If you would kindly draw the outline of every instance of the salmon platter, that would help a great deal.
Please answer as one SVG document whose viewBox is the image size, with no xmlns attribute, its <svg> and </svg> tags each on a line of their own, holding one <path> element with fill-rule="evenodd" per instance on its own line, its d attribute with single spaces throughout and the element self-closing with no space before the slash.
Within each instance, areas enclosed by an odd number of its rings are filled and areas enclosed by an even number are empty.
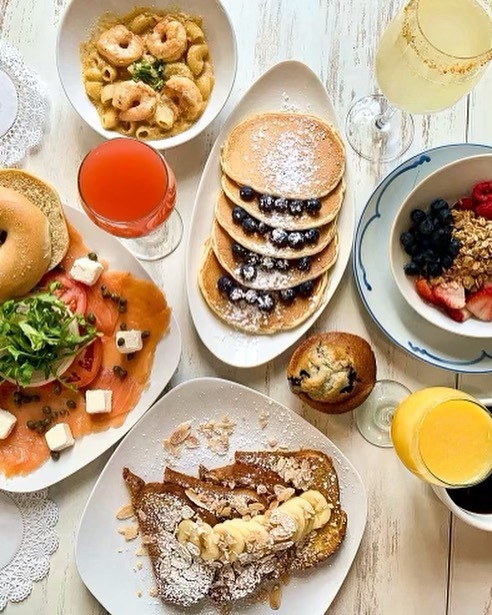
<svg viewBox="0 0 492 615">
<path fill-rule="evenodd" d="M 164 294 L 149 277 L 139 263 L 119 242 L 96 227 L 81 212 L 65 207 L 67 247 L 57 265 L 47 270 L 30 291 L 0 301 L 0 488 L 12 491 L 32 491 L 52 485 L 86 465 L 120 439 L 149 408 L 169 381 L 177 366 L 181 348 L 180 333 Z"/>
</svg>

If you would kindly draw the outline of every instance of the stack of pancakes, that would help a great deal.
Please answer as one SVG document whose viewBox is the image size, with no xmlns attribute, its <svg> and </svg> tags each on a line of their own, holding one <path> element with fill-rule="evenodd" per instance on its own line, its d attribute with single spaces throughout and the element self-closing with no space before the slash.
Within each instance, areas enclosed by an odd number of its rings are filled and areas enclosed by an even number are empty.
<svg viewBox="0 0 492 615">
<path fill-rule="evenodd" d="M 336 221 L 344 196 L 344 147 L 335 129 L 316 117 L 302 114 L 272 112 L 249 117 L 233 129 L 223 146 L 221 155 L 222 189 L 217 197 L 212 234 L 206 245 L 199 280 L 201 291 L 209 307 L 222 319 L 235 328 L 250 333 L 270 334 L 298 326 L 318 308 L 328 285 L 328 271 L 335 263 L 338 253 L 338 237 Z"/>
</svg>

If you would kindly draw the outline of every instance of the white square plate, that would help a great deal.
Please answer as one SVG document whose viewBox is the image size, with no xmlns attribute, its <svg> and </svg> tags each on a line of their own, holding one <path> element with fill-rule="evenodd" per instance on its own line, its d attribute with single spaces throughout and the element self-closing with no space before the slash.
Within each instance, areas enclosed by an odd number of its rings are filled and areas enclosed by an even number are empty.
<svg viewBox="0 0 492 615">
<path fill-rule="evenodd" d="M 155 584 L 148 557 L 138 557 L 134 554 L 140 545 L 139 539 L 127 543 L 116 530 L 130 522 L 116 520 L 115 512 L 130 499 L 121 475 L 124 465 L 147 481 L 162 481 L 165 458 L 162 442 L 182 421 L 192 420 L 192 429 L 205 420 L 222 418 L 225 414 L 236 423 L 227 456 L 215 456 L 203 445 L 198 449 L 185 450 L 176 463 L 176 469 L 194 474 L 199 463 L 212 467 L 232 462 L 234 450 L 261 450 L 267 447 L 267 440 L 272 438 L 290 449 L 313 448 L 323 451 L 333 458 L 340 482 L 342 506 L 348 517 L 347 534 L 339 550 L 324 564 L 310 571 L 295 575 L 282 591 L 282 606 L 278 612 L 284 615 L 298 615 L 303 612 L 313 615 L 323 615 L 335 597 L 356 555 L 364 530 L 367 514 L 366 494 L 360 476 L 342 452 L 318 430 L 291 410 L 260 393 L 236 383 L 212 378 L 202 378 L 183 383 L 162 398 L 131 431 L 113 454 L 97 482 L 87 504 L 80 523 L 76 546 L 76 563 L 82 579 L 91 592 L 112 615 L 184 615 L 217 615 L 216 606 L 202 604 L 190 609 L 179 609 L 149 596 L 149 591 Z M 271 615 L 272 611 L 267 604 L 238 605 L 232 608 L 231 615 Z M 261 411 L 269 412 L 269 424 L 262 430 L 258 421 Z M 142 562 L 143 570 L 135 571 L 137 560 Z"/>
<path fill-rule="evenodd" d="M 171 313 L 169 329 L 159 342 L 157 346 L 148 385 L 143 391 L 137 404 L 128 414 L 123 424 L 116 428 L 110 428 L 105 431 L 87 435 L 77 440 L 74 446 L 64 452 L 59 461 L 47 460 L 41 467 L 26 475 L 7 478 L 0 472 L 0 488 L 12 492 L 30 492 L 46 488 L 66 478 L 92 461 L 121 439 L 154 402 L 170 380 L 179 362 L 181 351 L 181 337 L 177 322 Z M 127 271 L 139 278 L 150 280 L 150 277 L 140 263 L 126 249 L 118 240 L 97 227 L 81 212 L 70 207 L 65 207 L 65 213 L 68 220 L 81 234 L 88 248 L 98 253 L 108 264 L 110 269 Z"/>
</svg>

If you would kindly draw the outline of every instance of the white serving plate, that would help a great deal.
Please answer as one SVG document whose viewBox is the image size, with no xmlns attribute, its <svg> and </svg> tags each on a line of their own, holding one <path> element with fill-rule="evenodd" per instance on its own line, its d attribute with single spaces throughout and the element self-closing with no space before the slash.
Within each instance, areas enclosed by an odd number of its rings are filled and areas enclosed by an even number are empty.
<svg viewBox="0 0 492 615">
<path fill-rule="evenodd" d="M 94 2 L 83 0 L 71 0 L 63 16 L 59 26 L 56 48 L 56 59 L 59 78 L 66 95 L 75 110 L 88 125 L 106 139 L 121 137 L 120 133 L 103 129 L 97 112 L 87 95 L 82 82 L 80 56 L 80 44 L 87 39 L 92 28 L 100 16 L 106 12 L 123 15 L 137 6 L 153 6 L 159 9 L 175 9 L 191 15 L 202 16 L 204 29 L 209 47 L 215 75 L 215 84 L 207 106 L 203 114 L 188 130 L 168 138 L 146 141 L 156 149 L 170 149 L 191 140 L 203 131 L 218 115 L 227 101 L 234 83 L 237 67 L 237 45 L 234 29 L 225 9 L 219 0 L 156 0 L 147 3 L 134 0 L 101 0 Z"/>
<path fill-rule="evenodd" d="M 391 270 L 397 287 L 410 307 L 426 320 L 445 331 L 458 335 L 483 339 L 492 338 L 492 323 L 472 317 L 461 323 L 454 321 L 443 311 L 423 301 L 416 292 L 414 278 L 405 274 L 403 268 L 410 258 L 405 252 L 399 241 L 401 233 L 410 227 L 410 212 L 416 208 L 427 209 L 432 201 L 442 197 L 452 205 L 457 199 L 471 194 L 473 187 L 479 182 L 492 179 L 492 153 L 461 158 L 440 168 L 421 181 L 410 193 L 402 204 L 395 216 L 390 234 L 388 246 Z"/>
<path fill-rule="evenodd" d="M 393 342 L 413 356 L 437 367 L 463 373 L 483 373 L 492 372 L 492 337 L 481 339 L 463 336 L 440 329 L 415 312 L 403 298 L 393 278 L 390 266 L 387 247 L 394 218 L 400 206 L 418 183 L 435 171 L 454 161 L 480 154 L 490 154 L 492 150 L 491 146 L 476 144 L 453 144 L 435 148 L 418 154 L 400 164 L 377 186 L 369 199 L 359 220 L 354 241 L 353 264 L 354 277 L 361 298 L 369 313 L 380 328 Z"/>
<path fill-rule="evenodd" d="M 343 205 L 337 222 L 340 238 L 340 249 L 338 259 L 329 274 L 329 285 L 320 307 L 304 323 L 292 330 L 269 335 L 252 335 L 237 331 L 220 320 L 208 307 L 201 294 L 197 281 L 203 253 L 204 243 L 211 233 L 216 198 L 220 188 L 221 171 L 219 158 L 222 145 L 232 128 L 246 117 L 252 114 L 269 111 L 292 111 L 313 114 L 330 123 L 337 125 L 335 113 L 327 91 L 315 73 L 305 65 L 296 61 L 285 61 L 274 66 L 253 84 L 227 119 L 208 158 L 198 189 L 191 221 L 187 249 L 187 288 L 189 305 L 194 324 L 202 341 L 213 354 L 222 361 L 233 366 L 246 368 L 261 365 L 273 359 L 295 343 L 314 323 L 319 317 L 338 287 L 350 256 L 355 221 L 350 177 L 348 170 L 345 175 L 346 191 Z"/>
<path fill-rule="evenodd" d="M 157 398 L 171 378 L 179 362 L 181 351 L 181 337 L 178 325 L 173 315 L 171 314 L 169 330 L 158 343 L 148 386 L 143 392 L 137 404 L 129 413 L 125 421 L 120 427 L 112 428 L 102 432 L 87 435 L 77 440 L 74 446 L 64 451 L 60 459 L 56 462 L 50 459 L 37 469 L 27 475 L 7 478 L 0 472 L 0 488 L 12 492 L 30 492 L 46 488 L 66 478 L 92 461 L 121 439 L 129 430 L 145 413 Z M 81 234 L 89 248 L 106 260 L 110 269 L 127 271 L 142 279 L 151 279 L 142 266 L 122 245 L 118 240 L 95 226 L 82 212 L 66 206 L 65 213 L 68 220 Z"/>
<path fill-rule="evenodd" d="M 299 615 L 302 611 L 314 615 L 323 615 L 335 597 L 356 555 L 364 530 L 367 514 L 367 499 L 360 476 L 342 452 L 318 430 L 292 411 L 262 394 L 239 384 L 214 378 L 202 378 L 183 383 L 164 396 L 127 435 L 108 462 L 90 496 L 80 522 L 76 544 L 76 562 L 80 575 L 90 591 L 111 615 L 217 615 L 216 606 L 202 604 L 190 609 L 179 609 L 148 596 L 155 583 L 148 558 L 134 556 L 140 539 L 126 543 L 117 530 L 129 522 L 115 520 L 115 512 L 130 499 L 121 474 L 124 465 L 147 481 L 161 481 L 165 462 L 162 441 L 183 421 L 192 419 L 192 428 L 209 419 L 220 420 L 225 414 L 237 423 L 230 442 L 230 452 L 225 456 L 214 455 L 204 447 L 184 451 L 176 464 L 176 470 L 195 474 L 199 462 L 212 467 L 232 462 L 234 450 L 263 450 L 269 437 L 277 439 L 279 444 L 294 449 L 305 447 L 322 450 L 333 458 L 340 482 L 342 507 L 348 514 L 347 535 L 339 550 L 324 564 L 308 572 L 293 576 L 288 585 L 282 589 L 282 605 L 278 612 L 284 615 Z M 231 615 L 271 615 L 271 609 L 266 604 L 244 605 L 234 606 Z M 257 419 L 263 410 L 270 414 L 269 424 L 262 430 Z M 144 565 L 142 570 L 134 572 L 137 558 Z"/>
</svg>

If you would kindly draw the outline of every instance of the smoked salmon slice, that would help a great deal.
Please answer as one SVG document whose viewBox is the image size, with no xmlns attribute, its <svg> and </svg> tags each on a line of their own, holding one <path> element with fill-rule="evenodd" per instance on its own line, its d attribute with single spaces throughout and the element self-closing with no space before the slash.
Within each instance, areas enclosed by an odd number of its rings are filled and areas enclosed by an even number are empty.
<svg viewBox="0 0 492 615">
<path fill-rule="evenodd" d="M 14 400 L 15 386 L 5 382 L 0 385 L 0 407 L 14 414 L 18 420 L 13 432 L 6 440 L 0 440 L 0 470 L 8 477 L 31 472 L 50 458 L 50 452 L 43 434 L 29 428 L 26 423 L 49 419 L 50 423 L 46 429 L 59 422 L 68 422 L 75 438 L 122 425 L 128 414 L 137 403 L 149 380 L 157 344 L 169 327 L 170 311 L 163 293 L 151 282 L 137 278 L 127 272 L 106 270 L 95 286 L 86 288 L 87 296 L 87 311 L 94 314 L 96 327 L 101 333 L 103 352 L 101 366 L 95 378 L 87 387 L 93 389 L 112 389 L 112 410 L 109 415 L 91 416 L 85 410 L 85 389 L 74 390 L 51 383 L 39 388 L 21 390 L 25 401 L 18 406 Z M 145 338 L 143 349 L 130 358 L 117 351 L 114 334 L 121 327 L 148 331 L 149 335 Z M 68 272 L 75 259 L 89 252 L 78 232 L 69 225 L 70 244 L 68 252 L 62 263 L 62 268 Z M 104 298 L 101 288 L 103 284 L 109 292 L 126 298 L 125 312 L 119 311 L 118 304 L 109 298 Z M 128 373 L 123 379 L 115 374 L 113 366 L 119 366 Z M 46 406 L 50 408 L 51 414 L 42 411 Z M 33 395 L 39 396 L 33 400 L 28 401 Z M 63 454 L 57 463 L 63 463 Z"/>
</svg>

